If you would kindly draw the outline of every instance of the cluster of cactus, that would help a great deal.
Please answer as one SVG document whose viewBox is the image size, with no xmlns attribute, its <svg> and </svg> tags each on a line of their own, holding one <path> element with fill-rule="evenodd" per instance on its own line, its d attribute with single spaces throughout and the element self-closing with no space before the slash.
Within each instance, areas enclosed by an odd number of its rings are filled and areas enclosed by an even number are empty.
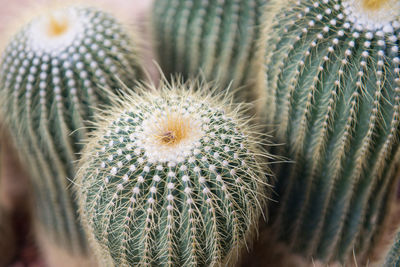
<svg viewBox="0 0 400 267">
<path fill-rule="evenodd" d="M 263 61 L 263 47 L 257 45 L 261 35 L 261 28 L 266 0 L 211 0 L 207 1 L 199 0 L 156 0 L 153 12 L 154 33 L 161 67 L 165 73 L 178 73 L 187 78 L 192 78 L 200 74 L 210 81 L 217 81 L 221 88 L 225 88 L 230 85 L 234 88 L 246 86 L 250 89 L 256 85 L 257 77 Z M 251 90 L 237 90 L 239 99 L 253 100 L 254 96 L 250 94 Z"/>
<path fill-rule="evenodd" d="M 158 87 L 136 83 L 144 77 L 137 48 L 133 48 L 130 36 L 113 17 L 95 8 L 73 6 L 34 19 L 15 36 L 3 53 L 0 64 L 0 111 L 32 176 L 38 217 L 47 234 L 58 244 L 71 251 L 83 253 L 87 241 L 101 266 L 217 266 L 237 263 L 241 248 L 253 240 L 259 218 L 268 213 L 270 218 L 267 226 L 274 234 L 269 238 L 287 243 L 291 250 L 326 263 L 337 261 L 345 264 L 352 252 L 359 258 L 366 258 L 381 234 L 396 187 L 400 162 L 400 0 L 155 0 L 152 13 L 153 28 L 161 69 L 167 74 L 178 74 L 191 81 L 184 83 L 172 77 L 169 83 L 163 78 Z M 288 162 L 274 165 L 276 201 L 267 208 L 266 201 L 270 195 L 266 154 L 259 146 L 268 141 L 258 128 L 250 126 L 256 119 L 246 119 L 230 97 L 222 97 L 210 91 L 227 90 L 230 84 L 238 94 L 234 101 L 245 102 L 258 96 L 258 105 L 247 109 L 247 116 L 260 118 L 279 146 L 272 146 L 271 153 L 287 158 Z M 215 82 L 216 88 L 191 80 L 200 75 Z M 386 265 L 391 266 L 398 247 L 396 242 Z M 129 92 L 116 94 L 120 87 Z"/>
<path fill-rule="evenodd" d="M 132 46 L 132 41 L 119 23 L 110 15 L 95 8 L 88 7 L 72 6 L 39 16 L 23 27 L 12 39 L 3 54 L 0 67 L 0 92 L 2 113 L 8 125 L 11 129 L 22 158 L 32 175 L 37 206 L 38 218 L 44 227 L 58 244 L 79 251 L 85 250 L 85 241 L 77 217 L 77 206 L 73 196 L 71 181 L 75 174 L 75 162 L 82 147 L 82 141 L 87 135 L 87 121 L 92 120 L 96 107 L 110 103 L 107 90 L 119 88 L 121 80 L 129 86 L 133 86 L 136 79 L 140 77 L 142 72 L 137 60 L 137 53 Z"/>
<path fill-rule="evenodd" d="M 265 175 L 258 158 L 262 153 L 257 150 L 258 141 L 253 138 L 246 127 L 246 123 L 226 101 L 207 95 L 205 85 L 197 83 L 186 84 L 174 83 L 170 85 L 163 83 L 157 91 L 144 92 L 144 89 L 135 89 L 144 93 L 126 97 L 103 115 L 97 123 L 97 128 L 83 152 L 82 162 L 76 178 L 80 211 L 85 229 L 92 235 L 92 247 L 104 266 L 215 266 L 227 261 L 237 260 L 233 256 L 255 227 L 265 200 Z"/>
<path fill-rule="evenodd" d="M 274 152 L 286 156 L 296 164 L 284 164 L 276 167 L 277 183 L 275 189 L 279 196 L 279 202 L 272 208 L 271 223 L 280 239 L 285 241 L 296 251 L 300 251 L 308 256 L 326 261 L 345 261 L 354 251 L 358 255 L 368 251 L 370 243 L 379 235 L 395 185 L 400 156 L 399 142 L 400 120 L 400 57 L 399 53 L 400 25 L 400 1 L 356 1 L 316 0 L 296 1 L 271 1 L 265 37 L 267 55 L 265 64 L 267 99 L 264 107 L 265 121 L 270 125 L 276 125 L 274 136 L 277 141 L 287 144 Z"/>
</svg>

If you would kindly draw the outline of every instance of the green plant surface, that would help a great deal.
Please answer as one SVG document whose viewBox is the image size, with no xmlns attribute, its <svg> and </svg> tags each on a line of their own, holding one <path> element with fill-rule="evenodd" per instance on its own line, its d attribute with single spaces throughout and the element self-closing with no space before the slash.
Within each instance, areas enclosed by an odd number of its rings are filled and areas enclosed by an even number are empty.
<svg viewBox="0 0 400 267">
<path fill-rule="evenodd" d="M 293 249 L 307 257 L 324 261 L 337 261 L 346 262 L 353 253 L 358 257 L 366 254 L 380 235 L 387 210 L 397 180 L 395 174 L 400 162 L 399 138 L 400 64 L 399 48 L 400 28 L 400 2 L 396 0 L 390 1 L 348 0 L 271 1 L 267 9 L 265 39 L 267 54 L 265 62 L 265 73 L 267 78 L 263 93 L 267 93 L 266 102 L 262 108 L 266 122 L 274 132 L 275 142 L 287 144 L 272 153 L 287 157 L 294 162 L 280 165 L 275 168 L 277 183 L 275 188 L 280 200 L 271 210 L 270 226 L 275 228 L 277 236 Z"/>
<path fill-rule="evenodd" d="M 71 186 L 75 173 L 75 162 L 79 157 L 78 153 L 82 147 L 82 140 L 86 138 L 90 128 L 86 127 L 98 108 L 109 103 L 107 91 L 119 88 L 122 81 L 130 86 L 141 76 L 142 70 L 137 64 L 137 53 L 128 34 L 113 16 L 95 8 L 75 6 L 53 10 L 47 14 L 42 14 L 27 24 L 12 38 L 2 54 L 0 69 L 0 86 L 1 112 L 11 130 L 18 150 L 33 179 L 38 218 L 53 239 L 60 245 L 81 252 L 85 247 L 85 241 L 77 217 L 76 207 Z"/>
<path fill-rule="evenodd" d="M 255 137 L 244 118 L 228 99 L 210 95 L 210 89 L 206 84 L 195 82 L 183 84 L 176 82 L 169 84 L 163 81 L 158 89 L 144 87 L 133 89 L 140 94 L 125 95 L 108 111 L 101 115 L 95 131 L 85 147 L 77 177 L 77 187 L 81 219 L 88 233 L 92 234 L 90 242 L 102 266 L 218 266 L 228 262 L 233 265 L 237 260 L 240 249 L 253 237 L 269 190 L 268 183 L 260 158 L 268 156 L 259 149 L 259 138 Z"/>
<path fill-rule="evenodd" d="M 257 77 L 261 73 L 263 60 L 263 47 L 258 47 L 257 42 L 261 36 L 262 15 L 267 0 L 212 0 L 208 1 L 196 0 L 156 0 L 154 4 L 152 19 L 160 66 L 167 75 L 178 73 L 186 78 L 194 77 L 201 74 L 208 80 L 218 82 L 221 88 L 226 88 L 229 84 L 233 89 L 242 88 L 237 91 L 241 101 L 253 100 L 252 92 L 256 85 Z M 248 86 L 246 91 L 242 86 Z"/>
</svg>

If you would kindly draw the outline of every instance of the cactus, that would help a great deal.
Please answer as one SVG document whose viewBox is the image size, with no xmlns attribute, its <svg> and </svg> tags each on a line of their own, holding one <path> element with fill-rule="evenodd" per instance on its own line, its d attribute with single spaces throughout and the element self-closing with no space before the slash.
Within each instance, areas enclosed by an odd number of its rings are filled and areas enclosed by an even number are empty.
<svg viewBox="0 0 400 267">
<path fill-rule="evenodd" d="M 127 95 L 97 120 L 97 129 L 83 151 L 79 170 L 76 177 L 81 220 L 87 232 L 92 235 L 89 239 L 93 249 L 103 266 L 216 266 L 228 261 L 233 264 L 238 258 L 234 256 L 255 230 L 255 226 L 266 198 L 267 179 L 259 161 L 259 156 L 264 154 L 257 149 L 258 139 L 249 133 L 247 123 L 226 100 L 207 95 L 207 85 L 196 82 L 183 84 L 175 81 L 169 84 L 163 80 L 158 91 L 136 88 L 137 95 Z"/>
<path fill-rule="evenodd" d="M 325 0 L 285 1 L 273 0 L 268 6 L 265 36 L 267 54 L 265 63 L 267 99 L 263 110 L 266 122 L 274 127 L 275 141 L 287 144 L 276 154 L 285 155 L 296 164 L 283 164 L 275 169 L 277 177 L 276 190 L 280 199 L 279 204 L 271 208 L 271 225 L 280 240 L 284 241 L 292 250 L 325 262 L 336 261 L 345 262 L 353 252 L 361 258 L 371 247 L 374 239 L 378 238 L 396 180 L 395 174 L 400 162 L 399 136 L 400 66 L 399 44 L 400 32 L 400 2 L 396 0 Z"/>
<path fill-rule="evenodd" d="M 383 267 L 396 267 L 400 266 L 400 231 L 398 231 L 393 241 L 393 243 L 385 258 L 384 262 Z"/>
<path fill-rule="evenodd" d="M 236 89 L 243 86 L 248 86 L 246 90 L 238 90 L 239 100 L 253 100 L 252 92 L 258 75 L 262 69 L 263 57 L 259 55 L 264 52 L 262 48 L 257 46 L 257 41 L 260 37 L 263 10 L 266 0 L 213 0 L 206 1 L 198 0 L 157 0 L 154 5 L 153 18 L 155 36 L 160 64 L 165 73 L 176 73 L 183 74 L 186 79 L 202 73 L 207 80 L 218 81 L 221 88 L 226 88 L 232 81 L 232 87 Z"/>
<path fill-rule="evenodd" d="M 120 80 L 130 86 L 134 84 L 135 79 L 139 78 L 142 72 L 137 63 L 137 53 L 132 47 L 131 40 L 120 24 L 110 15 L 96 8 L 88 7 L 72 6 L 54 10 L 47 14 L 39 16 L 23 27 L 12 39 L 3 53 L 0 68 L 0 88 L 2 113 L 11 129 L 22 157 L 32 175 L 39 221 L 53 239 L 60 245 L 78 252 L 83 252 L 86 246 L 77 216 L 76 205 L 71 187 L 71 182 L 75 174 L 75 162 L 82 147 L 81 141 L 87 136 L 87 122 L 93 119 L 95 108 L 109 103 L 107 90 L 120 87 Z"/>
</svg>

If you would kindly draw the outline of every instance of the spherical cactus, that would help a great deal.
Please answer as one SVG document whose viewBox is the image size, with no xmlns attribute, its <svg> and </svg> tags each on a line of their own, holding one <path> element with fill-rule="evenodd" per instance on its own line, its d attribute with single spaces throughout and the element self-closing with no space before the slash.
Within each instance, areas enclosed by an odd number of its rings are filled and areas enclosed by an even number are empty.
<svg viewBox="0 0 400 267">
<path fill-rule="evenodd" d="M 96 8 L 73 6 L 55 10 L 34 19 L 20 30 L 12 39 L 2 55 L 0 70 L 1 111 L 13 133 L 18 148 L 34 179 L 33 186 L 35 188 L 38 216 L 43 226 L 58 244 L 82 251 L 85 242 L 76 215 L 76 204 L 72 197 L 71 182 L 75 173 L 74 162 L 78 157 L 77 153 L 81 148 L 81 140 L 87 136 L 86 122 L 92 120 L 95 109 L 109 102 L 107 91 L 121 86 L 121 81 L 131 87 L 142 72 L 137 63 L 137 51 L 133 48 L 131 39 L 119 23 L 110 15 Z"/>
<path fill-rule="evenodd" d="M 253 100 L 252 92 L 261 69 L 263 57 L 263 46 L 257 45 L 261 35 L 261 27 L 263 19 L 263 10 L 267 0 L 212 0 L 208 1 L 198 0 L 158 0 L 154 2 L 153 20 L 155 36 L 160 64 L 165 73 L 179 73 L 187 77 L 192 77 L 202 73 L 207 80 L 218 81 L 221 88 L 226 88 L 232 81 L 232 87 L 236 88 L 248 85 L 247 90 L 242 89 L 237 92 L 240 100 Z"/>
<path fill-rule="evenodd" d="M 268 191 L 265 173 L 259 162 L 259 156 L 264 154 L 257 149 L 257 139 L 249 133 L 245 122 L 227 102 L 206 95 L 202 84 L 183 85 L 175 82 L 171 86 L 163 82 L 160 91 L 151 91 L 129 96 L 102 116 L 95 132 L 83 151 L 80 168 L 77 174 L 77 188 L 82 223 L 91 235 L 90 241 L 103 266 L 215 266 L 237 258 L 234 254 L 246 242 L 246 238 L 253 233 Z M 194 93 L 195 88 L 202 91 Z"/>
<path fill-rule="evenodd" d="M 294 249 L 307 256 L 320 259 L 326 262 L 338 260 L 344 262 L 354 252 L 358 257 L 368 251 L 372 239 L 378 238 L 396 178 L 395 173 L 400 161 L 399 139 L 400 63 L 399 47 L 400 29 L 400 2 L 396 0 L 315 0 L 293 1 L 271 1 L 267 14 L 265 42 L 267 53 L 265 65 L 267 102 L 263 107 L 267 124 L 276 125 L 275 132 L 276 141 L 287 145 L 279 152 L 297 163 L 282 165 L 276 169 L 278 178 L 276 188 L 280 201 L 272 210 L 271 221 L 277 235 Z"/>
</svg>

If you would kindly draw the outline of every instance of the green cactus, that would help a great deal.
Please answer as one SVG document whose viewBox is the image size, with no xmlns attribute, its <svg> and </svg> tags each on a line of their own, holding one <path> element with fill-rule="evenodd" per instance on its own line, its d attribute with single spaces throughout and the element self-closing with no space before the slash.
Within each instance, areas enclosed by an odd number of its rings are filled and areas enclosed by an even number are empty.
<svg viewBox="0 0 400 267">
<path fill-rule="evenodd" d="M 384 262 L 383 267 L 399 267 L 400 265 L 400 232 L 399 230 L 395 237 L 392 245 L 390 249 L 385 258 Z"/>
<path fill-rule="evenodd" d="M 12 39 L 2 55 L 0 70 L 1 111 L 12 131 L 18 149 L 33 178 L 38 216 L 44 228 L 58 244 L 81 252 L 86 247 L 81 228 L 77 219 L 77 210 L 71 187 L 71 181 L 75 174 L 75 162 L 82 147 L 82 141 L 87 135 L 87 121 L 93 120 L 94 110 L 98 107 L 109 103 L 107 90 L 119 87 L 121 80 L 129 86 L 133 85 L 142 72 L 138 66 L 137 53 L 132 47 L 131 39 L 118 22 L 110 15 L 95 8 L 74 6 L 52 11 L 48 14 L 37 17 L 21 29 Z"/>
<path fill-rule="evenodd" d="M 258 142 L 249 131 L 247 123 L 227 101 L 206 95 L 207 85 L 193 82 L 187 84 L 162 82 L 159 91 L 135 88 L 141 94 L 128 96 L 102 115 L 93 134 L 82 154 L 80 169 L 77 174 L 77 188 L 82 223 L 92 236 L 89 240 L 103 266 L 214 266 L 229 261 L 233 264 L 237 259 L 236 252 L 244 245 L 247 237 L 254 233 L 266 195 L 267 180 L 258 158 L 265 154 L 257 149 Z"/>
<path fill-rule="evenodd" d="M 204 75 L 207 80 L 218 81 L 221 88 L 225 88 L 232 82 L 233 88 L 249 85 L 247 90 L 238 90 L 240 100 L 252 100 L 251 90 L 254 86 L 263 64 L 263 49 L 257 45 L 257 40 L 260 39 L 263 9 L 267 0 L 211 0 L 207 1 L 199 0 L 158 0 L 154 2 L 153 18 L 154 30 L 160 64 L 165 73 L 169 74 L 180 73 L 186 78 L 195 76 L 200 73 Z"/>
<path fill-rule="evenodd" d="M 275 154 L 284 155 L 297 163 L 282 164 L 275 169 L 277 177 L 276 190 L 280 199 L 279 203 L 271 208 L 271 224 L 279 239 L 285 241 L 293 250 L 326 262 L 339 260 L 345 262 L 353 252 L 358 256 L 369 250 L 373 239 L 378 238 L 386 214 L 388 201 L 391 197 L 400 160 L 399 138 L 400 64 L 399 46 L 400 32 L 400 0 L 323 0 L 287 1 L 273 0 L 268 7 L 265 35 L 267 55 L 265 64 L 267 101 L 263 107 L 267 124 L 274 125 L 276 141 L 287 145 Z"/>
</svg>

